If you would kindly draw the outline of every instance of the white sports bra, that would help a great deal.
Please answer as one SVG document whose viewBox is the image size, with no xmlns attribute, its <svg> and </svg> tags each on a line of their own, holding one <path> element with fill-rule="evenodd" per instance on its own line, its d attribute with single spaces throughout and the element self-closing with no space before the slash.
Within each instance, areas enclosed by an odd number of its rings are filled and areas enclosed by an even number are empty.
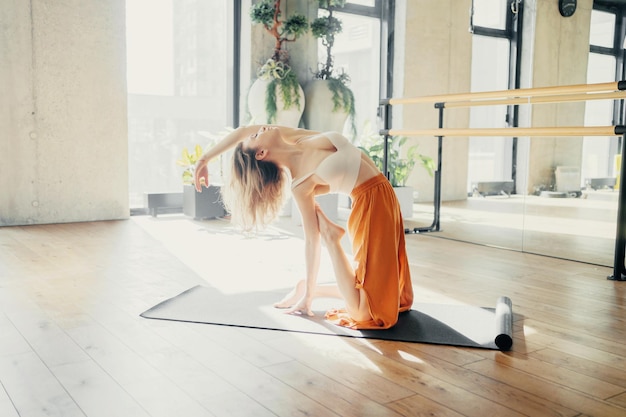
<svg viewBox="0 0 626 417">
<path fill-rule="evenodd" d="M 355 186 L 359 173 L 361 158 L 361 150 L 353 145 L 343 136 L 335 132 L 327 132 L 323 134 L 333 145 L 337 149 L 334 153 L 328 156 L 319 164 L 315 170 L 294 180 L 291 185 L 292 190 L 312 175 L 315 174 L 328 184 L 332 193 L 339 193 L 350 194 Z"/>
</svg>

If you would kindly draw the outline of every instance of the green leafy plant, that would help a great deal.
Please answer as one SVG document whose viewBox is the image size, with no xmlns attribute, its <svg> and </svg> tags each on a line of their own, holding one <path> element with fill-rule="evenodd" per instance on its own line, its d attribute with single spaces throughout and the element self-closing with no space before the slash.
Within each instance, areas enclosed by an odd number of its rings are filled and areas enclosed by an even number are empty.
<svg viewBox="0 0 626 417">
<path fill-rule="evenodd" d="M 277 103 L 276 90 L 280 92 L 285 109 L 291 108 L 294 104 L 299 110 L 300 106 L 299 84 L 295 74 L 286 64 L 269 59 L 258 71 L 258 78 L 269 81 L 266 90 L 265 105 L 265 109 L 268 116 L 268 122 L 271 123 L 275 122 L 277 114 Z"/>
<path fill-rule="evenodd" d="M 267 87 L 265 103 L 269 123 L 273 123 L 276 119 L 277 108 L 276 103 L 276 86 L 282 96 L 285 108 L 289 108 L 294 105 L 300 108 L 299 92 L 299 86 L 296 74 L 290 69 L 288 52 L 284 48 L 285 42 L 295 42 L 297 38 L 306 33 L 309 27 L 306 17 L 301 14 L 294 14 L 286 19 L 281 19 L 280 0 L 262 0 L 251 7 L 250 16 L 253 23 L 262 24 L 266 31 L 272 35 L 275 40 L 274 49 L 271 57 L 258 71 L 258 77 L 270 81 Z"/>
<path fill-rule="evenodd" d="M 176 164 L 184 168 L 182 175 L 182 180 L 183 184 L 188 185 L 194 184 L 194 178 L 195 166 L 197 162 L 204 152 L 201 145 L 197 144 L 191 153 L 189 151 L 186 147 L 182 149 L 182 154 L 180 159 L 176 160 Z"/>
<path fill-rule="evenodd" d="M 281 20 L 280 0 L 262 0 L 251 7 L 250 16 L 253 23 L 262 24 L 264 27 L 275 39 L 274 51 L 271 59 L 277 62 L 282 62 L 288 65 L 288 54 L 283 48 L 284 42 L 293 42 L 308 30 L 308 22 L 305 16 L 301 14 L 294 14 L 285 20 Z"/>
<path fill-rule="evenodd" d="M 332 50 L 335 40 L 335 36 L 342 32 L 342 22 L 332 14 L 334 11 L 345 6 L 346 0 L 318 0 L 318 8 L 325 10 L 325 14 L 313 20 L 310 26 L 312 35 L 316 38 L 321 40 L 322 44 L 326 49 L 326 58 L 324 62 L 319 64 L 318 70 L 313 77 L 316 79 L 329 81 L 328 85 L 332 95 L 333 107 L 332 111 L 335 112 L 343 109 L 348 115 L 352 123 L 352 128 L 353 136 L 356 136 L 356 129 L 354 125 L 355 115 L 355 101 L 353 93 L 348 86 L 350 79 L 348 75 L 343 71 L 337 75 L 334 74 L 334 59 L 332 54 Z"/>
<path fill-rule="evenodd" d="M 431 157 L 418 153 L 416 144 L 407 149 L 406 158 L 400 158 L 400 150 L 406 142 L 408 138 L 404 136 L 391 136 L 388 149 L 388 170 L 390 183 L 395 187 L 403 187 L 418 161 L 431 177 L 434 175 L 435 166 L 434 161 Z M 376 165 L 382 172 L 384 167 L 384 137 L 366 128 L 365 132 L 361 138 L 361 144 L 360 149 L 373 160 Z"/>
<path fill-rule="evenodd" d="M 345 7 L 346 0 L 318 0 L 318 7 L 326 11 L 326 15 L 315 18 L 311 24 L 311 31 L 314 37 L 321 40 L 323 45 L 326 49 L 326 59 L 324 63 L 320 64 L 320 68 L 316 74 L 316 78 L 323 79 L 327 79 L 333 77 L 333 61 L 332 48 L 334 45 L 336 35 L 342 32 L 342 22 L 332 14 L 336 9 Z"/>
<path fill-rule="evenodd" d="M 196 164 L 205 152 L 202 146 L 197 143 L 191 151 L 186 147 L 184 147 L 180 158 L 176 160 L 176 165 L 183 167 L 184 169 L 182 173 L 182 182 L 186 185 L 193 185 L 195 180 L 194 176 Z M 215 134 L 205 131 L 196 132 L 201 136 L 209 139 L 209 143 L 206 145 L 206 149 L 212 147 L 235 129 L 231 127 L 227 127 Z M 224 155 L 223 154 L 214 160 L 209 162 L 209 167 L 216 170 L 210 174 L 214 174 L 223 179 L 223 159 Z"/>
</svg>

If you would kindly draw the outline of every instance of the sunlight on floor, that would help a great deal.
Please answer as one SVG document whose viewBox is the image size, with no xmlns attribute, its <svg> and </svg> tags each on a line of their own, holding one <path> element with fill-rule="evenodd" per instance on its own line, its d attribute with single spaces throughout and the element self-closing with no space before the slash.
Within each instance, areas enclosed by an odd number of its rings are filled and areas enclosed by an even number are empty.
<svg viewBox="0 0 626 417">
<path fill-rule="evenodd" d="M 399 349 L 398 353 L 403 360 L 414 363 L 420 364 L 424 364 L 425 362 L 421 359 L 417 357 L 410 353 L 400 350 Z"/>
<path fill-rule="evenodd" d="M 378 355 L 383 355 L 382 351 L 376 347 L 374 343 L 367 339 L 355 339 L 339 336 L 323 336 L 300 333 L 292 333 L 291 335 L 308 346 L 307 348 L 313 350 L 317 354 L 328 357 L 331 363 L 339 363 L 344 367 L 350 366 L 365 371 L 374 373 L 380 375 L 384 374 L 382 370 L 375 362 L 368 358 L 368 355 L 360 350 L 354 343 L 362 344 L 373 351 Z"/>
<path fill-rule="evenodd" d="M 170 252 L 211 285 L 226 293 L 233 293 L 281 289 L 291 289 L 297 281 L 305 277 L 304 252 L 304 244 L 301 238 L 277 224 L 255 234 L 246 236 L 225 220 L 196 221 L 180 215 L 157 217 L 137 216 L 131 218 L 147 232 L 165 245 Z M 320 270 L 320 282 L 333 282 L 332 265 L 323 252 Z"/>
<path fill-rule="evenodd" d="M 523 329 L 524 336 L 529 336 L 540 333 L 537 330 L 527 325 L 525 325 L 524 324 Z"/>
</svg>

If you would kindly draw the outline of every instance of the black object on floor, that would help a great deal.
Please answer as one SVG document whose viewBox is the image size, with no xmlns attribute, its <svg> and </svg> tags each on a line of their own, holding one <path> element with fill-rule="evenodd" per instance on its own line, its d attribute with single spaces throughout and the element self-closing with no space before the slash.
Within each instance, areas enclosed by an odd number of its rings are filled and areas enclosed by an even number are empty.
<svg viewBox="0 0 626 417">
<path fill-rule="evenodd" d="M 512 304 L 508 297 L 499 297 L 495 308 L 485 308 L 463 305 L 414 303 L 411 310 L 400 314 L 398 322 L 394 327 L 386 330 L 355 330 L 335 325 L 323 319 L 325 310 L 317 310 L 321 301 L 340 304 L 340 300 L 318 300 L 314 302 L 315 317 L 285 314 L 284 310 L 274 308 L 272 304 L 283 297 L 285 293 L 276 291 L 224 294 L 213 288 L 202 286 L 196 286 L 176 296 L 160 303 L 140 315 L 145 318 L 198 323 L 276 330 L 400 341 L 450 345 L 502 350 L 509 350 L 512 345 Z M 328 308 L 337 307 L 330 304 Z"/>
</svg>

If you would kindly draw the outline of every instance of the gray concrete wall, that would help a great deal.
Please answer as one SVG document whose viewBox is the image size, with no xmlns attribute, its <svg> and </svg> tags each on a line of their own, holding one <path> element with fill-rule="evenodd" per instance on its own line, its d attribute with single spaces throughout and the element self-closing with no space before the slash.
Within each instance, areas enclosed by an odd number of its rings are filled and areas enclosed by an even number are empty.
<svg viewBox="0 0 626 417">
<path fill-rule="evenodd" d="M 125 0 L 92 1 L 68 0 L 3 0 L 0 12 L 0 225 L 55 223 L 126 218 L 129 214 L 128 199 L 128 148 L 127 139 L 125 43 Z"/>
<path fill-rule="evenodd" d="M 591 12 L 594 0 L 579 0 L 576 12 L 573 16 L 565 18 L 560 15 L 556 2 L 548 0 L 531 0 L 528 5 L 531 11 L 536 12 L 534 37 L 523 42 L 533 42 L 532 69 L 532 87 L 586 84 Z M 531 138 L 528 153 L 528 161 L 527 192 L 532 193 L 537 186 L 553 184 L 554 168 L 561 165 L 581 167 L 582 161 L 582 137 L 543 137 Z M 534 106 L 532 110 L 531 127 L 556 126 L 584 126 L 585 102 Z"/>
<path fill-rule="evenodd" d="M 470 92 L 470 78 L 472 39 L 468 29 L 470 0 L 399 0 L 396 15 L 396 65 L 394 65 L 394 97 L 413 97 L 440 94 Z M 442 171 L 442 200 L 466 199 L 467 195 L 468 138 L 450 138 L 444 141 L 444 153 Z M 438 113 L 433 104 L 399 106 L 394 113 L 394 127 L 406 129 L 421 129 L 436 128 L 438 124 Z M 416 167 L 407 184 L 419 191 L 419 201 L 433 201 L 433 191 L 432 180 L 421 167 Z M 469 109 L 446 111 L 444 127 L 467 127 L 469 123 Z M 409 139 L 410 144 L 418 144 L 419 152 L 437 159 L 437 140 L 431 137 Z"/>
</svg>

